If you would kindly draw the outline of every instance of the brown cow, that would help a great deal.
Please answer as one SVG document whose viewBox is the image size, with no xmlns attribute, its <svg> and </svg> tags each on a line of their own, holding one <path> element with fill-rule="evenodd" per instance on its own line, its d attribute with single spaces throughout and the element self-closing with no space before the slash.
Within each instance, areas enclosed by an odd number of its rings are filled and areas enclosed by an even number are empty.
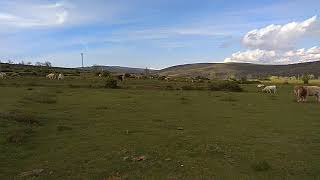
<svg viewBox="0 0 320 180">
<path fill-rule="evenodd" d="M 294 88 L 294 92 L 297 98 L 298 102 L 302 102 L 300 101 L 306 102 L 307 100 L 307 96 L 315 96 L 318 102 L 320 102 L 320 87 L 316 86 L 295 86 Z"/>
<path fill-rule="evenodd" d="M 295 86 L 294 89 L 294 94 L 295 94 L 297 98 L 297 102 L 305 102 L 308 94 L 307 88 L 306 88 L 303 86 Z"/>
</svg>

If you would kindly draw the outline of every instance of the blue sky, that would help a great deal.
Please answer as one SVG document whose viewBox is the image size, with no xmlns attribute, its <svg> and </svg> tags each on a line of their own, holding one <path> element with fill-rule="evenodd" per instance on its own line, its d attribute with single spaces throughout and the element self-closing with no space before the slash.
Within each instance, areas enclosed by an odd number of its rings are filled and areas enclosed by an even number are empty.
<svg viewBox="0 0 320 180">
<path fill-rule="evenodd" d="M 266 0 L 255 1 L 251 0 L 238 1 L 226 0 L 59 0 L 1 0 L 0 5 L 0 60 L 5 61 L 9 59 L 18 62 L 22 60 L 34 62 L 48 60 L 56 66 L 76 67 L 81 65 L 80 56 L 81 51 L 85 53 L 85 64 L 115 65 L 137 67 L 162 68 L 179 64 L 202 62 L 245 62 L 267 64 L 284 64 L 309 61 L 320 60 L 320 27 L 319 23 L 320 1 L 316 0 L 288 0 L 284 1 Z"/>
</svg>

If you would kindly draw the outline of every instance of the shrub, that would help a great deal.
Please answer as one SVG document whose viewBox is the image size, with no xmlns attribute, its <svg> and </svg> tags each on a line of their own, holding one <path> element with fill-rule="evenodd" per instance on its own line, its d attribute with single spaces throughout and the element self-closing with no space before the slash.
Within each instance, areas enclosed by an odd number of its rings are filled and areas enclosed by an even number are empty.
<svg viewBox="0 0 320 180">
<path fill-rule="evenodd" d="M 257 162 L 252 165 L 252 168 L 256 171 L 266 171 L 270 169 L 271 169 L 271 167 L 267 161 L 259 161 L 261 162 Z"/>
<path fill-rule="evenodd" d="M 309 82 L 310 77 L 308 75 L 304 75 L 303 77 L 302 75 L 302 80 L 304 84 L 308 84 Z"/>
<path fill-rule="evenodd" d="M 101 74 L 102 77 L 107 77 L 111 76 L 111 73 L 107 71 L 102 71 L 104 72 L 97 72 L 95 73 L 97 77 L 98 76 Z"/>
<path fill-rule="evenodd" d="M 80 88 L 82 86 L 79 85 L 71 84 L 67 85 L 71 88 Z"/>
<path fill-rule="evenodd" d="M 108 78 L 107 79 L 105 83 L 105 88 L 117 88 L 118 87 L 117 83 L 118 83 L 116 79 L 110 77 Z"/>
<path fill-rule="evenodd" d="M 227 81 L 218 81 L 214 82 L 211 82 L 208 86 L 209 90 L 214 91 L 223 91 L 238 92 L 242 92 L 243 90 L 239 85 L 237 82 Z"/>
<path fill-rule="evenodd" d="M 185 85 L 180 88 L 183 90 L 195 90 L 196 88 L 190 85 Z"/>
<path fill-rule="evenodd" d="M 131 74 L 127 73 L 126 73 L 123 75 L 127 78 L 130 78 L 131 76 Z"/>
<path fill-rule="evenodd" d="M 174 90 L 174 87 L 170 85 L 168 85 L 164 88 L 167 90 Z"/>
<path fill-rule="evenodd" d="M 64 126 L 62 125 L 57 127 L 57 131 L 61 131 L 59 132 L 64 131 L 68 131 L 72 130 L 72 128 L 68 126 Z"/>
<path fill-rule="evenodd" d="M 29 124 L 29 125 L 34 124 L 39 124 L 39 122 L 35 116 L 34 114 L 27 112 L 13 111 L 11 112 L 5 113 L 1 113 L 0 116 L 0 118 L 7 119 L 7 120 L 11 120 L 22 123 Z"/>
<path fill-rule="evenodd" d="M 31 128 L 24 128 L 26 129 L 22 129 L 14 130 L 8 133 L 7 138 L 7 142 L 10 143 L 20 144 L 25 141 L 28 136 L 30 136 L 30 134 L 34 132 L 33 131 Z"/>
</svg>

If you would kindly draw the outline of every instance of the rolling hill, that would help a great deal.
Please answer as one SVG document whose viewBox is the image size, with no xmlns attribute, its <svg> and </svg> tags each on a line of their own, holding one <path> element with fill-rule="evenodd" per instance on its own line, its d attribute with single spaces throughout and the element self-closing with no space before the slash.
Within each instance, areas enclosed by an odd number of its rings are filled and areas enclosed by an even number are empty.
<svg viewBox="0 0 320 180">
<path fill-rule="evenodd" d="M 145 69 L 143 68 L 134 68 L 130 67 L 114 66 L 102 66 L 98 65 L 100 66 L 93 66 L 84 68 L 87 70 L 97 70 L 102 71 L 100 70 L 107 71 L 108 71 L 112 73 L 123 73 L 138 74 L 145 73 Z M 154 72 L 154 70 L 149 70 L 150 72 Z"/>
<path fill-rule="evenodd" d="M 320 60 L 315 62 L 301 63 L 297 64 L 283 65 L 263 65 L 244 63 L 207 63 L 189 64 L 174 66 L 160 70 L 158 73 L 165 76 L 196 76 L 211 77 L 209 76 L 223 77 L 231 75 L 240 76 L 252 75 L 254 77 L 261 77 L 273 75 L 278 76 L 294 76 L 306 74 L 312 74 L 316 76 L 320 76 Z"/>
</svg>

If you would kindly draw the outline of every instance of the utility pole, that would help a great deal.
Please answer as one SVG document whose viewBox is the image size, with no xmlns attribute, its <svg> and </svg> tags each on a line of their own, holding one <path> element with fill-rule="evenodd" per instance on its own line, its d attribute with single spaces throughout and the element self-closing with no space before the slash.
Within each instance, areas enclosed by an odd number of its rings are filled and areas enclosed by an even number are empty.
<svg viewBox="0 0 320 180">
<path fill-rule="evenodd" d="M 84 59 L 83 55 L 85 54 L 81 53 L 82 63 L 82 69 L 84 69 Z"/>
</svg>

